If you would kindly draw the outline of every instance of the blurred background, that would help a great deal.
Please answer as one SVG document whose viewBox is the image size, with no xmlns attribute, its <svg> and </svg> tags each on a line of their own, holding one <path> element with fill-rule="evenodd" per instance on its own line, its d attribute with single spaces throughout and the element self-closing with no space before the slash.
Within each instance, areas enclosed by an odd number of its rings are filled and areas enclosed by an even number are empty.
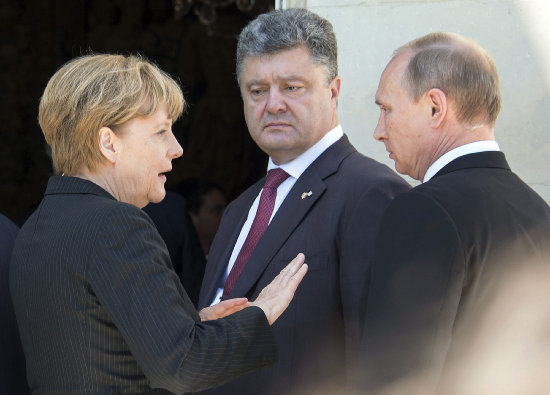
<svg viewBox="0 0 550 395">
<path fill-rule="evenodd" d="M 242 103 L 234 73 L 234 64 L 237 36 L 246 23 L 257 15 L 275 7 L 272 0 L 55 0 L 6 0 L 0 4 L 0 211 L 19 225 L 40 201 L 52 169 L 47 147 L 37 122 L 39 100 L 48 80 L 59 67 L 73 57 L 92 52 L 126 53 L 140 53 L 153 61 L 180 82 L 189 106 L 187 112 L 174 126 L 174 132 L 184 150 L 184 155 L 175 162 L 167 183 L 168 188 L 187 178 L 206 178 L 222 186 L 228 198 L 232 199 L 265 173 L 266 157 L 256 146 L 248 134 L 242 111 Z"/>
</svg>

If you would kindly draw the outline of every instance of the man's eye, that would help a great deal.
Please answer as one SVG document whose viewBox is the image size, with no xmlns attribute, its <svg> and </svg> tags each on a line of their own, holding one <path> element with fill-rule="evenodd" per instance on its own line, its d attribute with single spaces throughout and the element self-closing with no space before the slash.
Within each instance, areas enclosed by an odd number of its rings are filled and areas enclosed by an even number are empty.
<svg viewBox="0 0 550 395">
<path fill-rule="evenodd" d="M 265 92 L 265 90 L 263 89 L 254 89 L 250 91 L 253 96 L 258 96 Z"/>
<path fill-rule="evenodd" d="M 292 91 L 296 91 L 301 88 L 298 86 L 288 86 L 285 88 L 289 91 L 294 92 Z"/>
</svg>

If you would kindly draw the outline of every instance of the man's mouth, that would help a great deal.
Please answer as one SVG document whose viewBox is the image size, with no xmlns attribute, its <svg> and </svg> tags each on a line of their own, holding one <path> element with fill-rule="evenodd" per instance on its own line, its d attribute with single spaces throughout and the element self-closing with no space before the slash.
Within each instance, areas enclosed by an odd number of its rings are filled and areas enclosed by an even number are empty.
<svg viewBox="0 0 550 395">
<path fill-rule="evenodd" d="M 270 122 L 264 125 L 264 129 L 271 128 L 278 128 L 289 127 L 290 125 L 289 123 L 283 122 Z"/>
</svg>

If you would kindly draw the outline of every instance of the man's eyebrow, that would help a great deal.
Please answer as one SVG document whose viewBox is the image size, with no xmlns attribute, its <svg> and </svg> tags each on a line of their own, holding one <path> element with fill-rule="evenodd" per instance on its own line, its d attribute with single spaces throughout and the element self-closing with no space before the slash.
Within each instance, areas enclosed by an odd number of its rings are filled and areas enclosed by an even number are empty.
<svg viewBox="0 0 550 395">
<path fill-rule="evenodd" d="M 304 77 L 305 76 L 289 74 L 291 75 L 282 75 L 279 79 L 283 81 L 290 81 L 288 80 L 296 81 L 300 81 L 304 80 Z"/>
<path fill-rule="evenodd" d="M 265 82 L 261 80 L 257 79 L 259 80 L 253 80 L 249 81 L 246 85 L 248 87 L 255 85 L 260 85 L 265 84 Z"/>
</svg>

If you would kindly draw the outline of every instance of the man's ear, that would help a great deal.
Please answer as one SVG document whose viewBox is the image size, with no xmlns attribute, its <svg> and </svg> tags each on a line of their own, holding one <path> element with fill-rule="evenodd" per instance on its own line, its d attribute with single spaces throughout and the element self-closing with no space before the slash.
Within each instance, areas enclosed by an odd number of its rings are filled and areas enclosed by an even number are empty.
<svg viewBox="0 0 550 395">
<path fill-rule="evenodd" d="M 341 86 L 341 78 L 337 75 L 331 82 L 329 86 L 330 86 L 331 96 L 331 100 L 332 100 L 336 103 L 337 103 Z"/>
<path fill-rule="evenodd" d="M 118 151 L 117 142 L 118 138 L 111 128 L 105 127 L 101 127 L 98 133 L 99 141 L 99 147 L 102 154 L 110 163 L 115 163 L 117 157 Z"/>
<path fill-rule="evenodd" d="M 431 126 L 434 128 L 439 128 L 443 123 L 446 120 L 448 108 L 448 102 L 445 94 L 442 90 L 435 88 L 431 88 L 427 93 L 428 104 L 430 108 L 431 114 Z"/>
</svg>

